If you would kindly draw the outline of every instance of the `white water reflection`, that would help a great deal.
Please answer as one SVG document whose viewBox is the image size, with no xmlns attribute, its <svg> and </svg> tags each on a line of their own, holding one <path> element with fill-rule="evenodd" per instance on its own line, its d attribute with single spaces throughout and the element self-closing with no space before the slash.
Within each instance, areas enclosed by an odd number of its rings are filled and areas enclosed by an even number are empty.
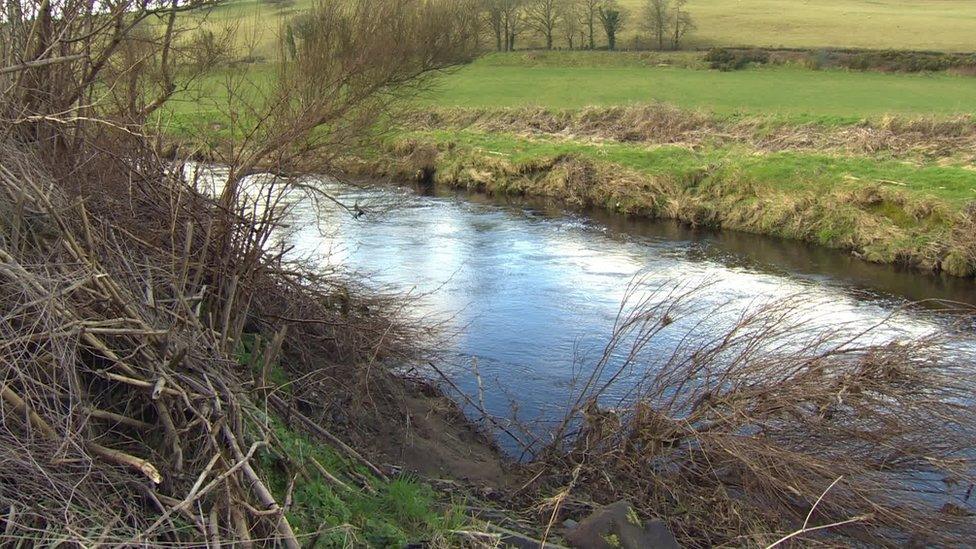
<svg viewBox="0 0 976 549">
<path fill-rule="evenodd" d="M 803 294 L 802 322 L 812 328 L 858 331 L 888 319 L 884 327 L 873 334 L 874 340 L 913 339 L 944 330 L 944 318 L 917 308 L 901 310 L 907 301 L 894 295 L 846 286 L 844 278 L 816 272 L 798 274 L 763 268 L 727 255 L 702 253 L 709 243 L 696 240 L 622 234 L 572 215 L 547 216 L 530 211 L 445 197 L 419 196 L 399 188 L 360 189 L 332 184 L 329 189 L 347 203 L 389 200 L 394 195 L 404 199 L 400 206 L 380 215 L 369 215 L 358 219 L 335 207 L 327 207 L 320 218 L 329 231 L 299 231 L 292 239 L 297 251 L 352 270 L 369 273 L 375 282 L 404 291 L 431 293 L 422 302 L 421 313 L 453 318 L 450 325 L 460 330 L 447 354 L 462 388 L 476 390 L 469 364 L 476 357 L 481 375 L 510 395 L 489 391 L 487 402 L 491 412 L 506 416 L 511 398 L 516 401 L 524 418 L 544 418 L 565 405 L 574 376 L 573 363 L 577 360 L 596 362 L 608 337 L 630 280 L 644 272 L 658 280 L 693 285 L 707 281 L 709 286 L 696 297 L 696 314 L 677 319 L 658 342 L 660 354 L 669 354 L 688 331 L 703 322 L 714 329 L 731 324 L 742 311 L 764 302 Z M 311 209 L 297 215 L 312 215 Z"/>
<path fill-rule="evenodd" d="M 648 222 L 592 221 L 571 214 L 542 212 L 451 197 L 420 196 L 400 187 L 361 188 L 322 182 L 332 195 L 369 212 L 360 218 L 329 202 L 317 209 L 301 198 L 292 212 L 292 229 L 284 237 L 294 256 L 369 275 L 373 284 L 424 295 L 416 314 L 447 318 L 457 334 L 443 354 L 460 387 L 476 392 L 475 378 L 469 367 L 474 358 L 489 389 L 485 398 L 490 412 L 505 417 L 514 401 L 525 419 L 557 418 L 566 404 L 575 375 L 573 365 L 596 363 L 608 338 L 629 283 L 643 272 L 657 281 L 689 287 L 708 282 L 696 297 L 694 311 L 678 319 L 655 341 L 654 353 L 659 358 L 671 354 L 689 330 L 719 333 L 747 309 L 769 301 L 803 294 L 800 321 L 812 330 L 857 331 L 888 321 L 873 334 L 874 341 L 909 340 L 945 330 L 946 319 L 933 311 L 906 307 L 907 299 L 885 288 L 909 288 L 911 299 L 948 298 L 976 304 L 972 281 L 943 281 L 853 261 L 840 253 L 807 248 L 801 244 L 745 235 L 704 236 L 666 224 Z M 381 205 L 393 202 L 399 205 L 385 212 Z M 644 363 L 653 368 L 654 356 Z"/>
</svg>

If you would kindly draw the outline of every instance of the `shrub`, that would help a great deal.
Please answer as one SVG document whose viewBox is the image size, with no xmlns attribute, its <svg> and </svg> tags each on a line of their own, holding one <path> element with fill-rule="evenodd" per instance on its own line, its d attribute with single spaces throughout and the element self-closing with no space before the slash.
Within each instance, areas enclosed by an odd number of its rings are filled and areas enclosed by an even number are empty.
<svg viewBox="0 0 976 549">
<path fill-rule="evenodd" d="M 766 50 L 757 49 L 743 50 L 734 50 L 726 48 L 714 48 L 705 55 L 704 60 L 710 63 L 710 68 L 724 71 L 739 70 L 746 68 L 750 63 L 761 64 L 769 63 L 770 55 Z"/>
</svg>

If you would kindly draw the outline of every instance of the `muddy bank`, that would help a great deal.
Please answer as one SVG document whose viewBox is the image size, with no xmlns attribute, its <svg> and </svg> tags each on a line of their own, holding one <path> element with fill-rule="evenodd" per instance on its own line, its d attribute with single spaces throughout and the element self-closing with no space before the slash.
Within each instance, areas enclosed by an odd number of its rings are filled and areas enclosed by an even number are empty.
<svg viewBox="0 0 976 549">
<path fill-rule="evenodd" d="M 489 193 L 547 197 L 575 206 L 604 208 L 614 212 L 649 218 L 672 219 L 695 226 L 735 230 L 793 239 L 851 252 L 856 256 L 875 263 L 895 264 L 958 277 L 972 277 L 976 272 L 976 207 L 955 210 L 936 200 L 931 200 L 878 184 L 823 192 L 801 189 L 775 193 L 721 167 L 693 171 L 689 174 L 668 174 L 650 175 L 571 154 L 554 155 L 516 162 L 502 156 L 452 143 L 411 139 L 399 141 L 377 158 L 345 161 L 346 171 L 359 176 L 384 177 Z"/>
</svg>

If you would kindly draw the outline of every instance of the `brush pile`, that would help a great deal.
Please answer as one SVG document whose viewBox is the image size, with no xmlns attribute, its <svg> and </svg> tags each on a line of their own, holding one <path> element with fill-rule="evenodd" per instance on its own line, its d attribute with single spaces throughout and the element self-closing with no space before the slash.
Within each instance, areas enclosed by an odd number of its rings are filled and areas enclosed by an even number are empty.
<svg viewBox="0 0 976 549">
<path fill-rule="evenodd" d="M 182 217 L 157 217 L 163 180 L 134 181 L 126 199 L 140 205 L 127 210 L 156 222 L 118 225 L 127 209 L 104 210 L 109 204 L 72 200 L 30 155 L 6 143 L 0 162 L 0 207 L 5 213 L 0 230 L 0 269 L 2 393 L 0 444 L 0 501 L 4 501 L 3 537 L 44 543 L 65 539 L 95 543 L 151 543 L 190 535 L 215 538 L 279 537 L 294 544 L 295 538 L 277 503 L 248 463 L 263 442 L 245 429 L 248 402 L 241 394 L 239 366 L 225 357 L 244 320 L 233 314 L 233 281 L 223 289 L 225 300 L 203 289 L 215 280 L 206 257 L 206 236 L 201 232 L 194 243 L 193 222 L 185 203 Z"/>
<path fill-rule="evenodd" d="M 416 332 L 398 320 L 392 299 L 360 298 L 351 282 L 289 261 L 282 238 L 293 180 L 253 174 L 273 164 L 277 173 L 320 150 L 334 151 L 366 133 L 387 97 L 431 71 L 467 58 L 469 46 L 454 3 L 363 2 L 321 7 L 311 34 L 290 57 L 291 69 L 265 94 L 237 93 L 251 81 L 246 69 L 225 63 L 230 45 L 194 25 L 219 3 L 212 0 L 123 1 L 107 5 L 81 1 L 13 0 L 6 9 L 0 44 L 0 541 L 34 545 L 158 545 L 242 543 L 300 545 L 285 512 L 303 466 L 276 438 L 293 420 L 330 444 L 345 460 L 382 478 L 382 473 L 323 427 L 329 406 L 344 414 L 344 439 L 368 437 L 369 422 L 348 421 L 367 406 L 373 425 L 406 424 L 389 392 L 398 386 L 378 362 L 411 353 Z M 217 68 L 233 72 L 227 97 L 248 97 L 251 103 L 226 105 L 238 140 L 231 140 L 218 196 L 205 192 L 200 171 L 163 158 L 161 128 L 167 124 L 171 99 Z M 288 487 L 271 488 L 271 469 Z M 326 469 L 315 468 L 317 477 L 333 478 Z"/>
<path fill-rule="evenodd" d="M 311 275 L 263 248 L 282 211 L 236 200 L 240 215 L 229 215 L 150 155 L 135 163 L 112 159 L 101 164 L 103 178 L 81 177 L 86 186 L 100 186 L 100 192 L 79 194 L 79 181 L 56 178 L 42 169 L 43 161 L 8 142 L 0 150 L 0 414 L 0 537 L 6 541 L 144 544 L 198 540 L 276 540 L 294 548 L 299 545 L 281 507 L 252 465 L 256 452 L 276 452 L 266 413 L 269 403 L 284 411 L 293 406 L 268 386 L 269 371 L 288 355 L 292 374 L 314 376 L 310 388 L 331 377 L 348 382 L 329 397 L 339 402 L 367 381 L 352 364 L 396 352 L 407 333 L 383 314 L 383 302 L 372 302 L 369 318 L 356 312 L 367 306 L 333 284 Z M 245 329 L 256 338 L 249 343 L 250 362 L 235 359 L 242 353 Z M 382 383 L 372 392 L 383 395 Z M 372 379 L 384 376 L 378 367 Z"/>
</svg>

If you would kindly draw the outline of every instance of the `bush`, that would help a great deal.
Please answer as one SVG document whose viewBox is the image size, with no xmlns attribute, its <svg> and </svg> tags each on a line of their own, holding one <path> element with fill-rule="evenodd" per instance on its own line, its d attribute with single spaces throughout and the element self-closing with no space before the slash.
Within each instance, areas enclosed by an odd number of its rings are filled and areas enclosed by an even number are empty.
<svg viewBox="0 0 976 549">
<path fill-rule="evenodd" d="M 963 56 L 956 56 L 949 54 L 925 52 L 883 51 L 879 52 L 865 52 L 854 54 L 839 61 L 841 65 L 851 69 L 860 70 L 879 70 L 895 72 L 909 72 L 940 71 L 959 66 L 965 66 L 972 61 Z"/>
<path fill-rule="evenodd" d="M 767 51 L 759 49 L 743 50 L 736 50 L 725 48 L 713 48 L 705 55 L 704 60 L 710 63 L 710 68 L 724 71 L 739 70 L 746 68 L 750 63 L 761 64 L 769 63 L 770 55 Z"/>
</svg>

